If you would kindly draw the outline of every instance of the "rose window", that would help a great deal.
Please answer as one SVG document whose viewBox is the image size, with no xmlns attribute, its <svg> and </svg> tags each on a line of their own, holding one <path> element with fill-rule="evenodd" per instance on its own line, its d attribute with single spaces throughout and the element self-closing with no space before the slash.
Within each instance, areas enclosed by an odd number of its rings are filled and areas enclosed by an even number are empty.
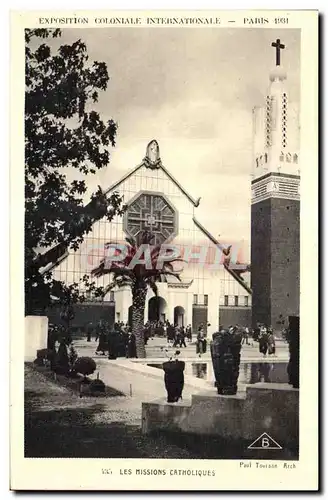
<svg viewBox="0 0 328 500">
<path fill-rule="evenodd" d="M 161 244 L 177 235 L 178 229 L 178 213 L 174 207 L 164 194 L 160 193 L 140 192 L 129 202 L 127 210 L 125 214 L 124 229 L 127 234 L 135 238 L 143 231 L 148 231 L 155 236 L 152 244 Z"/>
</svg>

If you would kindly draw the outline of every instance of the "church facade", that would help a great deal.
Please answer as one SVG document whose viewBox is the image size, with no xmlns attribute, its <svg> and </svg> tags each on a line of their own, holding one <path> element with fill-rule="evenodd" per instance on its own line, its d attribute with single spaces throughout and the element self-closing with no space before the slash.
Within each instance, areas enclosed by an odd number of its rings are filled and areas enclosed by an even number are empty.
<svg viewBox="0 0 328 500">
<path fill-rule="evenodd" d="M 145 157 L 140 163 L 105 191 L 109 197 L 115 191 L 122 196 L 127 208 L 124 216 L 116 216 L 110 223 L 106 219 L 95 222 L 93 228 L 77 251 L 72 253 L 55 269 L 55 276 L 67 282 L 78 282 L 83 275 L 91 272 L 105 255 L 105 244 L 109 242 L 124 245 L 126 236 L 136 237 L 140 231 L 147 230 L 154 234 L 156 244 L 169 245 L 180 251 L 180 255 L 186 262 L 178 264 L 182 269 L 179 282 L 174 277 L 158 283 L 158 298 L 149 288 L 146 303 L 144 321 L 153 320 L 166 320 L 179 325 L 191 325 L 195 332 L 200 324 L 209 325 L 208 333 L 216 331 L 222 322 L 236 323 L 241 321 L 248 324 L 251 304 L 251 295 L 249 285 L 249 272 L 241 273 L 233 270 L 233 263 L 227 264 L 226 249 L 205 229 L 197 218 L 197 211 L 200 201 L 189 194 L 162 163 L 158 143 L 154 140 L 148 144 Z M 115 289 L 105 297 L 105 302 L 115 302 L 115 321 L 130 322 L 132 298 L 130 289 Z M 97 279 L 97 285 L 107 285 L 110 279 L 108 275 Z M 220 310 L 224 311 L 220 318 Z"/>
</svg>

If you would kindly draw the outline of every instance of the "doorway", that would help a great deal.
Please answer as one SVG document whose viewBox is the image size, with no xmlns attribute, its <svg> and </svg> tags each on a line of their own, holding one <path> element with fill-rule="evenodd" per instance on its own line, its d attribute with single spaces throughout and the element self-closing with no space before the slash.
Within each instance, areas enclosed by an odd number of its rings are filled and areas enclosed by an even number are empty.
<svg viewBox="0 0 328 500">
<path fill-rule="evenodd" d="M 155 296 L 150 299 L 148 303 L 148 320 L 151 321 L 160 321 L 164 322 L 166 318 L 166 314 L 167 304 L 165 300 L 161 297 L 157 297 Z"/>
<path fill-rule="evenodd" d="M 176 306 L 174 309 L 174 325 L 178 325 L 179 327 L 183 327 L 184 325 L 184 319 L 185 309 L 181 306 Z"/>
</svg>

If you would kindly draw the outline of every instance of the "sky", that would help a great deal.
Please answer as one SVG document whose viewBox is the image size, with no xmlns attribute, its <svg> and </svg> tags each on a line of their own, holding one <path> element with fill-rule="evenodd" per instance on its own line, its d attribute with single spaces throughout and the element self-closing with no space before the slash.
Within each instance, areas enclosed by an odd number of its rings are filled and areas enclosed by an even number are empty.
<svg viewBox="0 0 328 500">
<path fill-rule="evenodd" d="M 88 181 L 91 192 L 99 184 L 105 189 L 141 162 L 150 139 L 158 140 L 163 164 L 194 198 L 202 197 L 195 216 L 210 232 L 223 241 L 241 242 L 248 256 L 250 243 L 250 187 L 252 164 L 252 107 L 263 105 L 269 82 L 269 74 L 275 63 L 275 50 L 270 43 L 279 37 L 286 47 L 282 54 L 282 65 L 287 73 L 287 82 L 290 101 L 299 104 L 300 94 L 300 30 L 205 28 L 115 28 L 84 29 L 64 29 L 59 43 L 69 43 L 81 38 L 86 44 L 90 59 L 106 62 L 110 77 L 108 89 L 102 93 L 96 107 L 104 120 L 111 118 L 118 123 L 117 139 L 109 166 Z M 55 48 L 58 43 L 56 39 L 52 42 Z"/>
</svg>

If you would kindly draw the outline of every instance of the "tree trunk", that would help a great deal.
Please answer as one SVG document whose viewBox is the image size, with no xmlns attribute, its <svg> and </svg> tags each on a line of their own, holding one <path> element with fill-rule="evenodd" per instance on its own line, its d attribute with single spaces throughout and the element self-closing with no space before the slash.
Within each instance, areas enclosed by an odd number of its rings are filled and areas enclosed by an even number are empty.
<svg viewBox="0 0 328 500">
<path fill-rule="evenodd" d="M 136 283 L 132 289 L 132 332 L 134 333 L 136 340 L 136 350 L 137 358 L 146 358 L 146 353 L 144 339 L 144 314 L 147 289 L 146 285 L 143 283 Z"/>
</svg>

